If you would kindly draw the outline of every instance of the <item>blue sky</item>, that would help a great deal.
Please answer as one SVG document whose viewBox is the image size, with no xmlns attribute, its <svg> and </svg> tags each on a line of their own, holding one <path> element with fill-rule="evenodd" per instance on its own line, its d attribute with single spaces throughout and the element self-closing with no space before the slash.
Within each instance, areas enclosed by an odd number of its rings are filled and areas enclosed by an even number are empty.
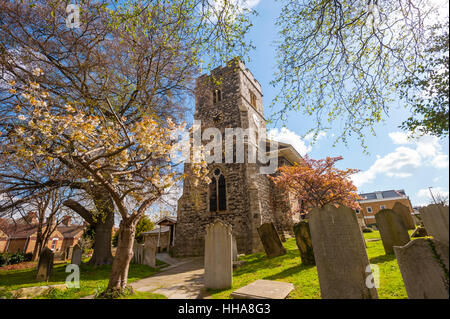
<svg viewBox="0 0 450 319">
<path fill-rule="evenodd" d="M 364 154 L 359 141 L 350 139 L 347 147 L 341 143 L 333 148 L 333 131 L 322 134 L 318 141 L 312 145 L 308 136 L 302 138 L 311 126 L 312 119 L 299 112 L 290 112 L 284 129 L 281 122 L 268 127 L 274 137 L 281 141 L 293 144 L 302 155 L 307 153 L 314 158 L 322 158 L 328 156 L 341 156 L 345 158 L 337 164 L 339 168 L 356 168 L 362 171 L 353 178 L 360 192 L 367 192 L 391 189 L 404 189 L 411 200 L 413 206 L 430 203 L 430 197 L 428 187 L 432 185 L 433 191 L 448 195 L 449 189 L 449 146 L 448 139 L 439 139 L 428 135 L 419 139 L 408 139 L 407 132 L 401 131 L 398 127 L 408 114 L 407 110 L 395 103 L 392 107 L 386 122 L 376 126 L 377 137 L 369 136 L 365 138 L 369 154 Z M 278 90 L 269 84 L 275 71 L 275 63 L 277 32 L 275 22 L 280 10 L 280 2 L 269 0 L 252 0 L 251 4 L 258 14 L 252 21 L 254 25 L 249 35 L 256 47 L 250 56 L 251 61 L 246 63 L 248 67 L 262 86 L 264 95 L 263 99 L 266 117 L 276 110 L 269 107 Z"/>
</svg>

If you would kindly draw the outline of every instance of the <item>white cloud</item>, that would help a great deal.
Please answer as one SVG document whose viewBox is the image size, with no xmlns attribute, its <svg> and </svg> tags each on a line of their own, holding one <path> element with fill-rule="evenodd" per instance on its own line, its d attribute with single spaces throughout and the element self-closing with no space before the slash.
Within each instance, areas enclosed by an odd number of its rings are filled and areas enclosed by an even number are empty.
<svg viewBox="0 0 450 319">
<path fill-rule="evenodd" d="M 419 203 L 415 203 L 415 205 L 422 206 L 422 205 L 426 205 L 432 203 L 432 199 L 433 200 L 431 196 L 430 191 L 428 188 L 423 188 L 425 189 L 420 189 L 416 194 L 417 198 L 419 199 Z M 431 190 L 435 198 L 437 194 L 439 194 L 444 197 L 449 196 L 449 190 L 441 187 L 433 187 Z"/>
<path fill-rule="evenodd" d="M 403 132 L 393 132 L 388 134 L 391 139 L 392 139 L 393 143 L 398 145 L 399 144 L 401 145 L 410 143 L 410 139 L 409 141 L 410 136 L 407 134 Z"/>
<path fill-rule="evenodd" d="M 284 127 L 279 130 L 278 128 L 272 129 L 268 132 L 268 137 L 273 140 L 290 144 L 298 151 L 300 155 L 304 156 L 307 153 L 311 151 L 312 147 L 309 145 L 307 145 L 300 135 L 297 134 Z"/>
<path fill-rule="evenodd" d="M 443 169 L 448 167 L 448 155 L 442 152 L 442 146 L 439 142 L 438 137 L 427 135 L 420 137 L 414 137 L 409 134 L 401 132 L 393 132 L 388 134 L 394 144 L 399 145 L 411 144 L 411 146 L 401 146 L 396 148 L 394 152 L 389 153 L 382 157 L 377 154 L 377 159 L 373 165 L 367 170 L 353 175 L 352 179 L 357 188 L 364 184 L 372 182 L 379 175 L 385 175 L 389 177 L 405 178 L 412 176 L 412 170 L 424 166 L 430 166 L 439 169 Z"/>
<path fill-rule="evenodd" d="M 317 134 L 316 141 L 320 140 L 321 139 L 327 135 L 327 133 L 323 131 L 319 131 Z M 313 132 L 309 133 L 304 137 L 305 140 L 310 141 L 314 139 L 314 137 L 315 133 Z"/>
</svg>

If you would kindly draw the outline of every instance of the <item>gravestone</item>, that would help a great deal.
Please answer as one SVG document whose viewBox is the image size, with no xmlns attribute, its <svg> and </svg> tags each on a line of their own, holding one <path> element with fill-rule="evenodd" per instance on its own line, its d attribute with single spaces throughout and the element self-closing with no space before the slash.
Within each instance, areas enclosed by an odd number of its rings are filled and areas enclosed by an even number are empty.
<svg viewBox="0 0 450 319">
<path fill-rule="evenodd" d="M 373 299 L 378 298 L 377 289 L 373 286 L 367 287 L 366 282 L 371 274 L 369 261 L 365 248 L 365 244 L 355 211 L 350 208 L 342 206 L 337 208 L 331 205 L 327 205 L 321 208 L 314 208 L 309 215 L 309 222 L 312 244 L 314 248 L 314 252 L 322 298 L 327 299 Z"/>
<path fill-rule="evenodd" d="M 73 247 L 72 256 L 71 264 L 81 265 L 82 255 L 82 250 L 80 246 L 78 244 Z"/>
<path fill-rule="evenodd" d="M 285 299 L 294 288 L 294 285 L 290 283 L 276 281 L 266 280 L 257 280 L 250 284 L 240 288 L 230 294 L 231 297 L 235 299 Z"/>
<path fill-rule="evenodd" d="M 435 237 L 433 238 L 449 246 L 449 206 L 439 205 L 434 204 L 426 206 L 420 209 L 420 213 L 425 227 L 429 235 Z"/>
<path fill-rule="evenodd" d="M 155 267 L 156 265 L 156 251 L 157 241 L 154 239 L 150 239 L 150 238 L 145 241 L 143 248 L 143 259 L 142 261 L 144 265 L 147 265 L 151 267 Z"/>
<path fill-rule="evenodd" d="M 232 250 L 233 258 L 232 256 L 233 260 L 232 258 L 233 261 L 238 261 L 238 256 L 237 243 L 235 237 L 236 236 L 232 236 Z"/>
<path fill-rule="evenodd" d="M 306 265 L 315 265 L 314 253 L 312 244 L 310 231 L 309 224 L 309 220 L 303 220 L 293 226 L 295 235 L 297 246 L 299 250 L 302 263 Z"/>
<path fill-rule="evenodd" d="M 232 287 L 232 273 L 233 269 L 232 256 L 232 231 L 231 226 L 226 224 L 218 220 L 213 223 L 206 226 L 205 248 L 204 265 L 204 280 L 206 288 L 215 289 L 227 289 Z"/>
<path fill-rule="evenodd" d="M 392 210 L 399 214 L 402 219 L 406 229 L 411 230 L 415 229 L 415 225 L 413 217 L 408 207 L 398 202 L 396 202 L 393 207 Z"/>
<path fill-rule="evenodd" d="M 377 225 L 380 233 L 384 248 L 386 254 L 394 253 L 393 246 L 404 246 L 410 241 L 410 237 L 401 217 L 394 211 L 390 209 L 383 209 L 375 215 Z"/>
<path fill-rule="evenodd" d="M 260 226 L 257 230 L 265 251 L 269 259 L 270 258 L 280 256 L 285 254 L 286 252 L 285 248 L 284 248 L 280 239 L 273 223 L 265 223 Z"/>
<path fill-rule="evenodd" d="M 37 275 L 36 279 L 39 281 L 48 281 L 49 278 L 52 272 L 53 267 L 54 255 L 52 251 L 49 248 L 45 247 L 41 252 L 39 258 L 37 269 Z"/>
<path fill-rule="evenodd" d="M 449 247 L 439 241 L 432 239 L 419 238 L 412 241 L 402 247 L 394 247 L 396 257 L 403 279 L 407 293 L 409 299 L 449 299 L 448 287 L 449 253 Z"/>
</svg>

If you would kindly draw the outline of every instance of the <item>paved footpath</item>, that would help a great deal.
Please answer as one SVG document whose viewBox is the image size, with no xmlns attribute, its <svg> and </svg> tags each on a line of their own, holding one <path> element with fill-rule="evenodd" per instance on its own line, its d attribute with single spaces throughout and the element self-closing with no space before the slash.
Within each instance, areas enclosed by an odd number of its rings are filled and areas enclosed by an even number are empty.
<svg viewBox="0 0 450 319">
<path fill-rule="evenodd" d="M 188 258 L 180 259 L 175 263 L 171 265 L 161 272 L 157 274 L 130 284 L 135 290 L 143 292 L 151 292 L 165 295 L 168 299 L 200 299 L 205 297 L 205 292 L 203 283 L 204 267 L 203 263 L 204 263 L 203 257 Z"/>
</svg>

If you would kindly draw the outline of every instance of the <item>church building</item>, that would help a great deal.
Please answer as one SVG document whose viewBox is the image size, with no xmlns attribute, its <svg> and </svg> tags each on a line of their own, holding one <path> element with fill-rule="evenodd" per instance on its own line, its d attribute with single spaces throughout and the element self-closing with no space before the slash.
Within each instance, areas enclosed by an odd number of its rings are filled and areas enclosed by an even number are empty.
<svg viewBox="0 0 450 319">
<path fill-rule="evenodd" d="M 278 190 L 268 176 L 260 173 L 261 163 L 248 161 L 248 144 L 252 141 L 246 139 L 244 162 L 238 163 L 227 163 L 224 156 L 222 162 L 207 164 L 211 181 L 208 186 L 194 186 L 190 164 L 186 163 L 184 167 L 186 175 L 183 186 L 183 194 L 178 201 L 175 243 L 173 250 L 174 256 L 200 256 L 204 254 L 205 226 L 217 219 L 230 224 L 237 245 L 238 253 L 253 253 L 263 250 L 257 230 L 261 224 L 272 221 L 282 237 L 285 231 L 292 232 L 292 225 L 299 217 L 300 206 L 297 199 Z M 254 129 L 256 131 L 266 131 L 266 122 L 263 106 L 261 86 L 241 60 L 235 59 L 229 65 L 212 70 L 210 75 L 202 75 L 197 81 L 194 120 L 201 121 L 201 131 L 213 127 L 218 128 L 224 136 L 226 128 Z M 267 155 L 276 156 L 278 160 L 278 166 L 289 165 L 300 161 L 302 156 L 289 144 L 279 142 L 276 151 L 263 150 Z"/>
</svg>

